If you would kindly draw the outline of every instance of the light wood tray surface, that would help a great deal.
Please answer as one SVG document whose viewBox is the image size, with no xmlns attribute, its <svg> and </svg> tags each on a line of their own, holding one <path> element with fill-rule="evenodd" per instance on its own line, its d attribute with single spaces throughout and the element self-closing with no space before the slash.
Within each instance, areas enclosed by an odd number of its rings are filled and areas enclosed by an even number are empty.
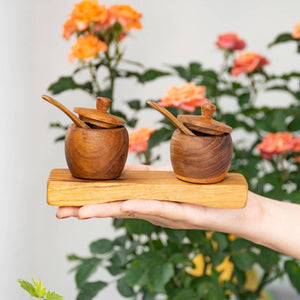
<svg viewBox="0 0 300 300">
<path fill-rule="evenodd" d="M 142 199 L 146 200 L 151 199 L 191 203 L 201 205 L 219 208 L 241 208 L 246 206 L 248 186 L 246 180 L 241 174 L 233 173 L 228 173 L 225 179 L 221 182 L 213 184 L 195 184 L 182 181 L 176 178 L 173 172 L 169 171 L 125 171 L 118 179 L 98 181 L 92 180 L 84 180 L 73 177 L 68 169 L 53 169 L 50 174 L 48 182 L 47 193 L 47 203 L 54 206 L 83 206 L 93 204 L 132 199 Z"/>
</svg>

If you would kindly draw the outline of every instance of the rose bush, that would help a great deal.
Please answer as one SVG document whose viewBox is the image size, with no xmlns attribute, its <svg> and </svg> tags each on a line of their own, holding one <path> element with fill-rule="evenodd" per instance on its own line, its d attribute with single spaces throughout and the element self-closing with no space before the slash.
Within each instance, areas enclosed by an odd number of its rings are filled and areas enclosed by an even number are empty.
<svg viewBox="0 0 300 300">
<path fill-rule="evenodd" d="M 201 114 L 201 104 L 209 101 L 218 107 L 214 118 L 233 127 L 234 149 L 231 171 L 242 173 L 248 180 L 249 189 L 259 194 L 279 200 L 286 200 L 300 204 L 300 137 L 300 73 L 296 70 L 282 74 L 274 74 L 267 70 L 271 62 L 264 56 L 251 51 L 237 55 L 237 50 L 243 50 L 247 43 L 235 33 L 221 34 L 215 44 L 223 54 L 224 61 L 220 69 L 204 68 L 200 62 L 192 62 L 187 65 L 173 65 L 166 71 L 152 69 L 146 70 L 134 61 L 129 69 L 119 68 L 119 62 L 132 63 L 125 59 L 121 44 L 130 29 L 141 29 L 141 13 L 126 5 L 106 7 L 95 0 L 84 0 L 75 6 L 63 28 L 63 37 L 68 40 L 74 36 L 81 42 L 83 38 L 94 40 L 84 45 L 72 48 L 73 57 L 77 59 L 78 67 L 71 76 L 64 76 L 50 86 L 49 90 L 54 94 L 75 89 L 83 90 L 93 97 L 105 96 L 113 99 L 111 112 L 126 119 L 128 126 L 136 127 L 139 117 L 139 112 L 149 108 L 143 100 L 137 99 L 126 101 L 133 112 L 131 119 L 118 109 L 114 92 L 118 79 L 133 77 L 141 84 L 165 76 L 176 76 L 182 80 L 182 85 L 172 87 L 157 100 L 173 114 Z M 300 293 L 300 267 L 299 262 L 261 246 L 235 236 L 216 232 L 205 232 L 193 230 L 174 230 L 155 226 L 145 221 L 130 219 L 114 219 L 113 225 L 118 235 L 115 239 L 100 239 L 89 244 L 90 256 L 84 257 L 73 254 L 67 257 L 76 264 L 75 277 L 78 293 L 77 299 L 93 299 L 109 283 L 96 279 L 95 271 L 99 268 L 105 268 L 116 280 L 117 289 L 122 296 L 134 299 L 138 297 L 149 300 L 161 297 L 174 300 L 197 299 L 263 299 L 265 286 L 287 273 L 296 290 Z M 153 158 L 152 151 L 154 147 L 170 140 L 175 127 L 163 117 L 156 125 L 156 130 L 142 128 L 130 134 L 130 152 L 137 152 L 142 163 L 152 163 L 160 157 Z M 292 100 L 291 105 L 278 108 L 260 105 L 259 100 L 266 93 L 277 90 L 288 94 Z M 295 31 L 280 34 L 270 43 L 269 47 L 288 42 L 295 43 L 300 54 L 299 29 L 297 24 Z M 219 103 L 230 97 L 235 103 L 236 111 L 230 112 Z M 87 82 L 77 82 L 77 74 L 87 69 L 91 74 Z M 108 81 L 99 81 L 99 73 L 104 69 L 108 74 Z M 253 268 L 260 270 L 253 283 Z M 52 125 L 65 129 L 63 125 L 57 123 Z M 63 134 L 58 140 L 64 139 Z"/>
</svg>

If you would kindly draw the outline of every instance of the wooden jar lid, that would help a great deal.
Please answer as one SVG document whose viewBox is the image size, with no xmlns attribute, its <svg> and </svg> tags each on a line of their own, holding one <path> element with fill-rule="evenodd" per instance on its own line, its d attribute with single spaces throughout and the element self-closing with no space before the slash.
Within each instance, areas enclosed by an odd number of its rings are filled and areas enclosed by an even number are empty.
<svg viewBox="0 0 300 300">
<path fill-rule="evenodd" d="M 203 104 L 201 107 L 201 115 L 178 115 L 178 120 L 179 120 L 185 124 L 188 128 L 195 131 L 213 135 L 220 135 L 224 133 L 231 133 L 233 129 L 229 126 L 217 121 L 213 120 L 212 117 L 216 109 L 215 105 L 209 104 Z"/>
<path fill-rule="evenodd" d="M 126 123 L 124 120 L 107 112 L 111 104 L 111 100 L 107 98 L 101 97 L 97 97 L 97 109 L 83 108 L 79 107 L 75 107 L 73 111 L 79 114 L 79 116 L 83 121 L 88 122 L 96 126 L 106 128 L 112 128 L 120 126 L 124 126 Z"/>
</svg>

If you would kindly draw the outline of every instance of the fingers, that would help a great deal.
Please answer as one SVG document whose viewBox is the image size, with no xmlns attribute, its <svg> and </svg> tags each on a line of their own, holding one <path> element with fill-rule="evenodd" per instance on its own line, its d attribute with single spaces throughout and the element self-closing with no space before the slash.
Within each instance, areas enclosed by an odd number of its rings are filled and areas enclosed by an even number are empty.
<svg viewBox="0 0 300 300">
<path fill-rule="evenodd" d="M 121 201 L 117 201 L 115 202 L 98 204 L 85 206 L 80 209 L 78 213 L 78 218 L 81 219 L 95 218 L 96 217 L 101 218 L 112 217 L 117 218 L 121 218 L 127 213 L 124 213 L 121 209 L 122 202 Z"/>
<path fill-rule="evenodd" d="M 59 219 L 61 219 L 69 217 L 77 217 L 80 207 L 59 207 L 57 211 L 56 216 Z"/>
<path fill-rule="evenodd" d="M 159 217 L 163 219 L 172 220 L 175 222 L 181 222 L 187 224 L 193 225 L 197 221 L 203 219 L 204 212 L 206 208 L 202 206 L 185 203 L 171 202 L 166 201 L 146 200 L 129 200 L 122 203 L 122 210 L 125 212 L 130 212 L 137 215 L 143 215 L 154 216 Z"/>
<path fill-rule="evenodd" d="M 124 169 L 125 171 L 128 170 L 138 170 L 142 171 L 146 170 L 153 171 L 172 171 L 172 167 L 170 166 L 153 166 L 143 165 L 139 164 L 141 165 L 126 165 Z"/>
</svg>

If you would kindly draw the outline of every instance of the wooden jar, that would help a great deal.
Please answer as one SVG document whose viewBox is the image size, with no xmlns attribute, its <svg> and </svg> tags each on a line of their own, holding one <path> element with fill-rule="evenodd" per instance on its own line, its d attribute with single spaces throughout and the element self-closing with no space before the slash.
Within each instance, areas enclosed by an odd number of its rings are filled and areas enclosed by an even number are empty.
<svg viewBox="0 0 300 300">
<path fill-rule="evenodd" d="M 115 179 L 121 174 L 126 162 L 128 151 L 129 140 L 126 128 L 122 126 L 108 129 L 107 128 L 99 129 L 87 129 L 78 127 L 73 124 L 69 126 L 66 134 L 65 143 L 65 154 L 68 166 L 72 175 L 79 178 L 86 179 Z"/>
<path fill-rule="evenodd" d="M 208 103 L 201 106 L 201 116 L 195 115 L 179 115 L 178 119 L 194 133 L 194 135 L 187 135 L 177 129 L 173 134 L 170 147 L 171 157 L 171 161 L 176 177 L 182 180 L 195 183 L 214 183 L 222 181 L 225 177 L 230 167 L 232 158 L 233 149 L 233 145 L 230 133 L 233 129 L 229 126 L 212 119 L 212 116 L 217 108 L 213 105 Z"/>
<path fill-rule="evenodd" d="M 229 133 L 225 133 L 217 136 L 205 134 L 199 134 L 195 136 L 190 136 L 183 133 L 177 129 L 173 134 L 170 145 L 171 161 L 176 177 L 182 180 L 195 183 L 215 183 L 223 180 L 230 168 L 233 150 L 233 145 L 231 137 Z"/>
</svg>

